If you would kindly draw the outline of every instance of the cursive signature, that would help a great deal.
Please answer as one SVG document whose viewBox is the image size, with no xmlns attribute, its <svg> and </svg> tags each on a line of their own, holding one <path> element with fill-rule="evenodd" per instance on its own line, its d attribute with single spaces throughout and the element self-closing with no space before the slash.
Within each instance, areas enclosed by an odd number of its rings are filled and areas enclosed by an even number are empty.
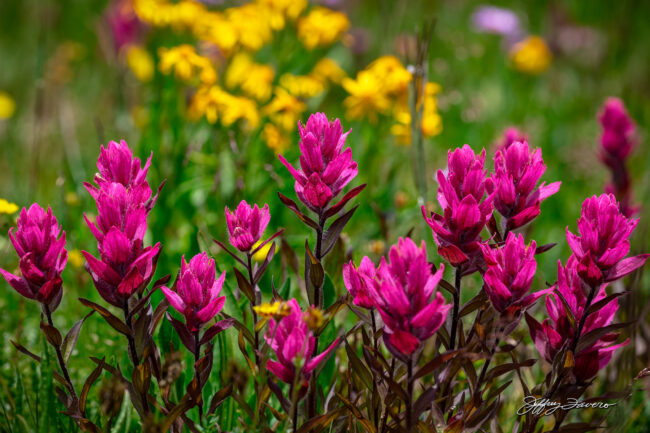
<svg viewBox="0 0 650 433">
<path fill-rule="evenodd" d="M 524 403 L 517 411 L 517 415 L 524 415 L 528 413 L 545 416 L 553 414 L 556 410 L 562 410 L 566 411 L 574 409 L 594 408 L 603 409 L 608 409 L 611 407 L 616 405 L 618 403 L 591 402 L 587 402 L 574 398 L 568 398 L 565 404 L 563 403 L 551 400 L 547 398 L 537 398 L 533 396 L 526 396 L 524 399 Z"/>
</svg>

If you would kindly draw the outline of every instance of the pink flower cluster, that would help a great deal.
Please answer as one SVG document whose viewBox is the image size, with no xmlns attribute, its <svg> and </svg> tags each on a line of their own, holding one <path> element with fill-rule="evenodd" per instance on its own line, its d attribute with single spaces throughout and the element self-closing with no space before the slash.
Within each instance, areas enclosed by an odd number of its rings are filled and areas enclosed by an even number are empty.
<svg viewBox="0 0 650 433">
<path fill-rule="evenodd" d="M 243 252 L 248 252 L 261 238 L 270 220 L 270 216 L 268 204 L 264 205 L 264 207 L 260 209 L 256 203 L 252 208 L 245 200 L 242 200 L 233 213 L 226 206 L 225 213 L 227 225 L 230 236 L 230 242 L 234 247 Z"/>
<path fill-rule="evenodd" d="M 424 242 L 419 247 L 409 238 L 400 238 L 397 245 L 393 245 L 389 252 L 389 260 L 382 259 L 379 266 L 376 270 L 369 258 L 364 257 L 359 268 L 355 268 L 352 262 L 344 265 L 344 278 L 346 287 L 354 297 L 354 303 L 367 308 L 376 307 L 384 323 L 384 344 L 396 356 L 402 358 L 409 356 L 419 348 L 421 343 L 431 337 L 443 324 L 451 305 L 446 304 L 443 295 L 435 290 L 445 269 L 442 264 L 436 273 L 432 273 L 432 266 L 427 260 Z"/>
<path fill-rule="evenodd" d="M 143 168 L 139 159 L 135 157 L 125 141 L 119 143 L 110 142 L 106 148 L 102 146 L 97 165 L 99 172 L 95 177 L 95 185 L 85 183 L 86 188 L 96 202 L 98 214 L 94 223 L 84 214 L 86 221 L 97 241 L 100 259 L 96 258 L 86 250 L 82 252 L 87 260 L 87 268 L 99 293 L 108 303 L 123 308 L 127 299 L 137 292 L 141 292 L 152 279 L 161 247 L 159 243 L 153 246 L 144 246 L 143 241 L 147 226 L 147 216 L 155 201 L 146 178 L 147 171 L 151 161 L 151 155 Z"/>
</svg>

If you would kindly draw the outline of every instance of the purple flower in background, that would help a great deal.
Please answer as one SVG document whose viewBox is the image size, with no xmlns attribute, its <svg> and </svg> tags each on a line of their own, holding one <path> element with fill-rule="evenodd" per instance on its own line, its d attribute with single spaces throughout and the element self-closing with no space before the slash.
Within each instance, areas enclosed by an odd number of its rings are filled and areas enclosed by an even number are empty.
<svg viewBox="0 0 650 433">
<path fill-rule="evenodd" d="M 515 43 L 523 34 L 519 19 L 515 13 L 511 10 L 497 7 L 484 5 L 477 8 L 472 15 L 472 23 L 476 31 L 486 33 L 497 34 L 505 37 L 509 43 Z"/>
<path fill-rule="evenodd" d="M 142 26 L 133 8 L 132 0 L 115 0 L 109 7 L 106 12 L 106 20 L 109 26 L 113 39 L 116 52 L 120 52 L 123 47 L 136 42 Z"/>
<path fill-rule="evenodd" d="M 234 247 L 243 252 L 250 251 L 254 244 L 260 240 L 270 220 L 270 216 L 268 204 L 266 204 L 260 209 L 256 203 L 252 208 L 245 200 L 242 200 L 237 207 L 234 212 L 231 212 L 226 205 L 225 212 L 226 220 L 230 237 L 230 242 Z"/>
<path fill-rule="evenodd" d="M 66 238 L 50 208 L 45 211 L 38 204 L 33 203 L 28 210 L 23 208 L 17 220 L 17 228 L 15 232 L 13 227 L 9 229 L 9 237 L 20 260 L 19 265 L 22 276 L 18 276 L 0 268 L 0 272 L 9 284 L 21 295 L 47 305 L 53 310 L 58 306 L 62 296 L 62 283 L 61 274 L 66 264 L 67 258 L 67 252 L 65 248 Z"/>
<path fill-rule="evenodd" d="M 301 152 L 300 161 L 301 170 L 296 170 L 281 154 L 279 158 L 295 179 L 295 191 L 302 202 L 315 212 L 321 212 L 358 173 L 357 164 L 353 159 L 350 147 L 343 150 L 346 138 L 350 131 L 343 133 L 339 118 L 330 123 L 324 113 L 315 113 L 310 116 L 305 127 L 299 123 L 300 140 L 299 144 Z"/>
<path fill-rule="evenodd" d="M 291 313 L 278 321 L 274 319 L 269 319 L 269 327 L 265 335 L 265 339 L 276 355 L 278 361 L 268 360 L 266 365 L 267 369 L 284 382 L 290 384 L 294 383 L 297 368 L 301 366 L 299 372 L 303 387 L 307 387 L 307 382 L 314 370 L 325 361 L 326 357 L 333 351 L 340 339 L 338 338 L 326 349 L 320 355 L 314 356 L 316 339 L 305 320 L 304 315 L 295 299 L 291 299 L 288 303 Z"/>
<path fill-rule="evenodd" d="M 521 309 L 529 306 L 540 297 L 548 292 L 548 290 L 541 290 L 528 295 L 537 267 L 535 257 L 536 245 L 534 241 L 527 247 L 521 234 L 509 234 L 503 247 L 492 249 L 486 244 L 481 245 L 487 268 L 483 277 L 485 283 L 484 288 L 494 308 L 501 313 L 513 316 L 517 315 Z"/>
<path fill-rule="evenodd" d="M 585 311 L 587 300 L 582 287 L 582 283 L 577 273 L 575 257 L 571 257 L 564 268 L 558 261 L 558 282 L 551 289 L 557 290 L 563 297 L 574 318 L 570 319 L 563 302 L 557 293 L 553 293 L 546 298 L 546 306 L 549 318 L 545 319 L 541 324 L 527 314 L 526 318 L 531 336 L 541 356 L 552 363 L 557 353 L 569 342 L 574 341 L 576 335 L 575 326 L 572 321 L 580 322 Z M 574 355 L 575 365 L 573 369 L 574 374 L 579 381 L 586 381 L 590 379 L 609 363 L 615 350 L 629 343 L 629 339 L 615 345 L 619 333 L 608 333 L 586 346 L 577 345 Z M 611 325 L 618 307 L 618 300 L 614 299 L 598 310 L 590 314 L 585 320 L 581 335 L 582 336 L 593 330 Z M 602 285 L 593 300 L 592 305 L 606 297 L 605 289 L 606 285 Z"/>
<path fill-rule="evenodd" d="M 470 273 L 477 269 L 479 259 L 483 260 L 479 246 L 481 239 L 480 234 L 492 213 L 492 207 L 493 193 L 484 199 L 486 187 L 490 182 L 486 177 L 486 172 L 484 168 L 485 156 L 485 150 L 479 155 L 475 155 L 474 151 L 467 144 L 462 147 L 448 152 L 448 169 L 446 174 L 440 169 L 437 174 L 439 185 L 437 197 L 439 203 L 443 210 L 443 215 L 433 213 L 429 218 L 423 205 L 422 210 L 423 216 L 433 231 L 434 239 L 438 247 L 438 252 L 455 267 L 464 266 L 464 273 Z"/>
<path fill-rule="evenodd" d="M 386 346 L 394 355 L 402 359 L 409 356 L 420 347 L 421 343 L 429 338 L 440 328 L 452 306 L 445 303 L 444 296 L 435 290 L 442 277 L 444 266 L 442 264 L 436 273 L 432 273 L 432 265 L 427 262 L 424 241 L 419 247 L 409 238 L 400 238 L 397 245 L 391 246 L 388 263 L 383 257 L 376 275 L 376 289 L 372 290 L 372 297 L 385 325 L 383 338 Z"/>
<path fill-rule="evenodd" d="M 353 297 L 353 303 L 358 306 L 369 309 L 374 307 L 374 303 L 372 295 L 373 291 L 369 286 L 375 284 L 376 269 L 369 257 L 365 256 L 357 269 L 352 261 L 343 265 L 343 277 L 346 288 Z"/>
<path fill-rule="evenodd" d="M 176 285 L 176 292 L 163 285 L 161 289 L 172 307 L 185 316 L 187 328 L 192 332 L 198 331 L 204 324 L 208 322 L 223 308 L 225 301 L 225 296 L 219 296 L 225 280 L 225 270 L 217 280 L 214 260 L 209 258 L 206 252 L 195 255 L 187 264 L 183 255 L 181 263 L 181 270 Z"/>
<path fill-rule="evenodd" d="M 494 201 L 494 207 L 505 219 L 504 226 L 507 231 L 518 228 L 528 223 L 539 215 L 541 202 L 559 190 L 561 182 L 557 182 L 547 185 L 543 182 L 537 187 L 538 181 L 546 170 L 546 166 L 543 161 L 540 149 L 531 150 L 526 142 L 515 142 L 508 147 L 497 151 L 494 160 L 495 171 L 491 178 L 492 182 L 488 183 L 488 191 L 491 193 L 495 192 Z"/>
<path fill-rule="evenodd" d="M 642 266 L 650 255 L 646 254 L 625 258 L 630 249 L 629 237 L 638 223 L 638 219 L 630 219 L 620 212 L 619 205 L 614 196 L 610 194 L 604 194 L 586 199 L 582 205 L 581 215 L 578 221 L 579 236 L 572 233 L 566 228 L 567 241 L 577 260 L 577 271 L 581 278 L 592 287 L 604 282 L 609 282 L 619 279 Z"/>
<path fill-rule="evenodd" d="M 503 132 L 501 141 L 497 145 L 497 150 L 502 150 L 506 149 L 511 146 L 515 142 L 523 142 L 527 141 L 527 137 L 524 132 L 515 127 L 508 127 Z"/>
</svg>

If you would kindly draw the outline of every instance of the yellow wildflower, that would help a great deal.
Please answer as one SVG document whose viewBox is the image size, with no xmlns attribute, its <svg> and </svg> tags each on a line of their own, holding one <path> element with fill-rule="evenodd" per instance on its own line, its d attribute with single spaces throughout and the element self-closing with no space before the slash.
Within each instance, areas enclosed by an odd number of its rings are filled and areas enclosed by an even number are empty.
<svg viewBox="0 0 650 433">
<path fill-rule="evenodd" d="M 365 70 L 357 75 L 356 79 L 346 78 L 342 80 L 342 86 L 350 95 L 344 99 L 343 104 L 346 109 L 346 116 L 352 119 L 359 119 L 367 115 L 371 121 L 375 122 L 377 119 L 377 113 L 385 113 L 390 107 L 390 101 L 385 93 L 385 89 L 375 74 Z"/>
<path fill-rule="evenodd" d="M 273 99 L 262 109 L 262 113 L 270 117 L 273 123 L 281 128 L 285 131 L 292 131 L 296 126 L 301 117 L 302 113 L 306 110 L 306 105 L 304 102 L 290 94 L 283 88 L 277 86 Z"/>
<path fill-rule="evenodd" d="M 169 26 L 176 29 L 191 28 L 198 19 L 208 11 L 205 8 L 201 3 L 190 0 L 184 0 L 177 3 L 173 3 L 166 0 L 134 0 L 133 8 L 139 19 L 154 26 L 159 27 Z"/>
<path fill-rule="evenodd" d="M 68 262 L 70 262 L 75 268 L 79 268 L 83 266 L 85 262 L 85 259 L 81 252 L 77 249 L 73 249 L 69 251 L 68 252 Z"/>
<path fill-rule="evenodd" d="M 238 7 L 228 8 L 225 12 L 227 18 L 235 29 L 239 44 L 247 50 L 256 51 L 272 39 L 272 30 L 268 19 L 268 15 L 265 10 L 252 3 L 248 3 Z"/>
<path fill-rule="evenodd" d="M 239 53 L 231 61 L 225 76 L 225 83 L 228 88 L 233 89 L 239 86 L 246 95 L 253 97 L 260 101 L 264 101 L 268 100 L 272 92 L 272 84 L 275 73 L 271 66 L 256 63 L 252 60 L 251 56 L 245 53 Z"/>
<path fill-rule="evenodd" d="M 266 123 L 262 131 L 262 138 L 266 143 L 267 147 L 271 149 L 277 154 L 281 153 L 289 147 L 289 140 L 287 136 L 277 127 L 270 123 Z"/>
<path fill-rule="evenodd" d="M 173 69 L 174 74 L 177 78 L 185 81 L 189 81 L 197 77 L 202 84 L 213 84 L 217 79 L 217 74 L 212 65 L 209 59 L 197 54 L 193 46 L 185 44 L 171 48 L 159 48 L 160 59 L 159 66 L 160 71 L 165 74 L 170 74 Z"/>
<path fill-rule="evenodd" d="M 276 245 L 272 242 L 268 242 L 270 243 L 265 244 L 262 248 L 253 255 L 253 259 L 260 262 L 263 262 L 266 258 L 271 248 L 271 245 Z M 254 250 L 261 245 L 262 241 L 260 241 L 262 240 L 258 241 L 252 246 L 252 250 Z M 274 251 L 274 254 L 277 250 L 277 246 Z"/>
<path fill-rule="evenodd" d="M 130 111 L 131 118 L 135 126 L 140 129 L 144 129 L 149 123 L 150 117 L 149 110 L 145 106 L 139 105 L 134 105 Z"/>
<path fill-rule="evenodd" d="M 412 77 L 411 73 L 409 72 L 395 56 L 388 55 L 380 57 L 371 63 L 366 69 L 376 76 L 387 93 L 398 94 L 405 92 Z"/>
<path fill-rule="evenodd" d="M 7 214 L 9 215 L 14 213 L 18 211 L 19 209 L 18 205 L 14 203 L 7 201 L 6 199 L 0 198 L 0 214 Z"/>
<path fill-rule="evenodd" d="M 384 241 L 380 239 L 376 240 L 372 240 L 368 245 L 368 249 L 373 253 L 379 255 L 384 255 L 386 246 Z"/>
<path fill-rule="evenodd" d="M 530 74 L 538 74 L 546 70 L 550 65 L 552 58 L 552 53 L 543 39 L 537 36 L 530 36 L 513 46 L 510 52 L 511 59 L 514 66 L 518 71 Z"/>
<path fill-rule="evenodd" d="M 298 37 L 306 48 L 310 50 L 322 46 L 329 45 L 339 40 L 348 28 L 350 24 L 346 15 L 323 7 L 315 7 L 305 16 L 299 19 L 297 23 L 297 29 Z"/>
<path fill-rule="evenodd" d="M 291 94 L 300 98 L 311 98 L 321 93 L 325 90 L 325 86 L 323 82 L 317 78 L 307 75 L 293 75 L 288 73 L 282 75 L 279 80 L 279 84 Z"/>
<path fill-rule="evenodd" d="M 442 133 L 442 120 L 437 110 L 437 101 L 435 96 L 441 89 L 437 83 L 431 82 L 426 82 L 424 92 L 424 105 L 422 108 L 422 133 L 424 137 L 431 137 Z M 404 98 L 395 106 L 394 113 L 394 118 L 398 122 L 391 126 L 391 133 L 397 137 L 398 143 L 407 145 L 411 143 L 411 119 L 410 108 Z"/>
<path fill-rule="evenodd" d="M 205 116 L 209 123 L 215 123 L 220 118 L 222 124 L 227 127 L 239 120 L 245 120 L 247 129 L 254 129 L 259 125 L 260 119 L 255 102 L 247 98 L 233 95 L 225 91 L 218 86 L 200 87 L 190 103 L 189 111 L 190 117 L 197 118 L 201 116 Z"/>
<path fill-rule="evenodd" d="M 80 203 L 80 199 L 77 193 L 73 191 L 68 191 L 65 195 L 65 199 L 64 197 L 65 203 L 69 206 L 78 206 Z"/>
<path fill-rule="evenodd" d="M 148 82 L 153 78 L 154 72 L 154 62 L 150 53 L 140 46 L 133 45 L 128 48 L 126 56 L 127 65 L 137 79 L 143 82 Z"/>
<path fill-rule="evenodd" d="M 253 307 L 254 310 L 259 316 L 267 318 L 273 318 L 277 319 L 288 316 L 291 312 L 291 308 L 286 302 L 282 301 L 276 301 L 272 303 L 263 303 L 258 306 Z"/>
<path fill-rule="evenodd" d="M 319 79 L 324 82 L 328 81 L 336 84 L 340 84 L 342 80 L 346 77 L 345 73 L 335 61 L 329 58 L 323 58 L 319 60 L 312 70 L 310 74 L 312 76 Z"/>
<path fill-rule="evenodd" d="M 193 31 L 196 37 L 209 42 L 217 46 L 226 55 L 232 52 L 235 48 L 238 42 L 237 30 L 233 24 L 222 14 L 217 12 L 206 12 L 199 17 L 193 25 Z"/>
<path fill-rule="evenodd" d="M 5 92 L 0 90 L 0 119 L 8 119 L 12 117 L 15 112 L 16 105 L 14 100 L 9 94 Z"/>
<path fill-rule="evenodd" d="M 287 18 L 292 21 L 297 19 L 300 14 L 307 8 L 307 0 L 257 0 L 256 3 L 265 10 L 268 15 L 270 26 L 275 30 L 280 30 L 285 27 Z"/>
<path fill-rule="evenodd" d="M 320 329 L 324 322 L 324 318 L 323 311 L 319 309 L 314 307 L 310 307 L 304 314 L 303 319 L 307 325 L 310 330 L 314 332 Z"/>
</svg>

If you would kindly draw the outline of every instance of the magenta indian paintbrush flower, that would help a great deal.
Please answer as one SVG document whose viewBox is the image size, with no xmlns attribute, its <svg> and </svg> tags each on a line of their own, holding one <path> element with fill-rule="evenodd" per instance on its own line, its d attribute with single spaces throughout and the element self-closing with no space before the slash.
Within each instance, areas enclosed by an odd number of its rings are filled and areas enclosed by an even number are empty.
<svg viewBox="0 0 650 433">
<path fill-rule="evenodd" d="M 301 152 L 300 161 L 300 170 L 296 170 L 281 154 L 279 158 L 295 179 L 295 190 L 300 200 L 312 210 L 320 213 L 358 173 L 357 164 L 352 158 L 352 153 L 349 147 L 343 150 L 349 132 L 343 133 L 339 118 L 330 123 L 324 113 L 317 113 L 310 116 L 305 127 L 299 123 L 300 140 L 299 144 Z"/>
<path fill-rule="evenodd" d="M 537 268 L 535 257 L 536 245 L 534 241 L 527 247 L 521 234 L 509 234 L 503 247 L 491 249 L 486 243 L 481 245 L 487 269 L 483 276 L 484 282 L 484 288 L 493 306 L 499 313 L 511 316 L 518 316 L 519 312 L 533 303 L 540 297 L 549 291 L 543 290 L 528 294 Z"/>
<path fill-rule="evenodd" d="M 270 220 L 270 216 L 268 204 L 266 204 L 260 209 L 256 203 L 252 208 L 245 200 L 242 200 L 237 207 L 234 212 L 231 212 L 226 205 L 225 212 L 226 220 L 230 237 L 230 242 L 234 247 L 243 252 L 248 252 L 252 248 L 254 244 L 260 240 Z"/>
<path fill-rule="evenodd" d="M 217 280 L 214 260 L 208 257 L 206 252 L 195 255 L 187 264 L 183 255 L 181 263 L 181 269 L 176 285 L 176 292 L 165 286 L 161 289 L 169 302 L 177 311 L 184 315 L 188 329 L 192 332 L 198 331 L 203 325 L 211 320 L 223 308 L 225 301 L 225 296 L 219 296 L 225 280 L 225 270 Z"/>
<path fill-rule="evenodd" d="M 446 174 L 440 169 L 437 174 L 439 185 L 437 197 L 439 203 L 443 210 L 443 215 L 433 213 L 429 218 L 423 205 L 422 212 L 425 219 L 433 231 L 434 239 L 438 247 L 438 253 L 456 267 L 463 265 L 465 273 L 470 273 L 477 269 L 479 261 L 482 257 L 479 245 L 481 241 L 480 235 L 486 223 L 492 214 L 492 207 L 493 193 L 484 198 L 486 186 L 490 181 L 486 177 L 486 172 L 484 168 L 485 156 L 485 149 L 480 155 L 476 155 L 469 145 L 448 152 L 448 169 Z"/>
<path fill-rule="evenodd" d="M 369 257 L 365 256 L 357 269 L 352 261 L 343 265 L 343 277 L 346 288 L 353 297 L 353 303 L 358 306 L 369 309 L 374 307 L 374 302 L 372 296 L 372 291 L 369 287 L 373 285 L 376 274 L 376 269 Z"/>
<path fill-rule="evenodd" d="M 524 132 L 520 131 L 517 127 L 509 127 L 504 130 L 501 141 L 497 145 L 497 150 L 502 150 L 506 149 L 511 146 L 514 142 L 521 141 L 527 141 L 527 137 Z"/>
<path fill-rule="evenodd" d="M 419 247 L 409 238 L 400 238 L 397 245 L 391 246 L 388 263 L 383 257 L 376 274 L 374 283 L 369 286 L 375 305 L 381 316 L 385 326 L 383 339 L 386 346 L 393 354 L 401 359 L 409 356 L 420 347 L 421 343 L 429 338 L 440 328 L 452 306 L 445 303 L 444 296 L 435 290 L 443 275 L 444 265 L 432 274 L 432 265 L 427 262 L 424 241 Z"/>
<path fill-rule="evenodd" d="M 546 306 L 549 318 L 545 319 L 541 324 L 527 314 L 526 318 L 532 338 L 541 356 L 552 363 L 557 353 L 568 343 L 570 348 L 576 336 L 576 326 L 572 321 L 580 322 L 586 309 L 587 299 L 577 272 L 575 259 L 572 255 L 565 268 L 558 261 L 558 282 L 551 289 L 557 290 L 562 296 L 573 316 L 571 319 L 559 294 L 551 293 L 546 299 Z M 628 344 L 629 338 L 620 344 L 614 344 L 619 334 L 614 332 L 606 334 L 587 346 L 576 345 L 576 351 L 574 355 L 575 365 L 572 371 L 579 381 L 586 381 L 590 379 L 609 363 L 615 350 Z M 585 319 L 583 328 L 580 335 L 583 336 L 589 332 L 610 325 L 618 308 L 618 299 L 613 299 L 601 308 L 591 314 Z M 591 305 L 606 297 L 605 284 L 600 287 Z"/>
<path fill-rule="evenodd" d="M 97 240 L 100 256 L 99 260 L 86 251 L 82 251 L 87 261 L 87 268 L 100 295 L 110 304 L 123 308 L 130 296 L 143 290 L 153 277 L 161 247 L 159 243 L 153 246 L 143 246 L 143 240 L 147 227 L 146 218 L 155 200 L 151 195 L 151 191 L 146 180 L 147 171 L 151 157 L 142 169 L 139 159 L 134 157 L 126 142 L 121 140 L 120 144 L 111 141 L 106 148 L 102 146 L 97 165 L 100 172 L 95 176 L 96 186 L 89 184 L 84 185 L 96 202 L 98 213 L 94 223 L 84 216 L 91 231 Z"/>
<path fill-rule="evenodd" d="M 592 287 L 604 282 L 609 282 L 619 279 L 642 266 L 650 255 L 646 254 L 625 258 L 630 249 L 629 237 L 638 223 L 638 219 L 630 219 L 621 213 L 618 202 L 612 194 L 603 194 L 586 199 L 582 205 L 581 215 L 578 221 L 579 236 L 572 233 L 566 228 L 567 241 L 577 260 L 577 272 L 584 281 Z"/>
<path fill-rule="evenodd" d="M 19 266 L 22 276 L 18 276 L 0 268 L 0 272 L 9 284 L 21 295 L 47 305 L 52 311 L 58 306 L 62 296 L 62 283 L 61 274 L 66 264 L 67 257 L 65 233 L 59 225 L 50 208 L 45 211 L 38 204 L 33 203 L 28 210 L 23 208 L 17 220 L 17 228 L 15 232 L 13 227 L 9 229 L 9 237 L 20 259 Z"/>
<path fill-rule="evenodd" d="M 316 338 L 305 320 L 305 315 L 294 298 L 287 302 L 290 309 L 290 314 L 282 318 L 277 322 L 273 319 L 269 319 L 269 326 L 265 336 L 267 342 L 276 355 L 278 361 L 268 360 L 266 365 L 267 369 L 285 383 L 293 384 L 299 367 L 301 386 L 305 388 L 312 373 L 336 347 L 340 339 L 338 338 L 326 349 L 319 355 L 313 356 L 316 349 Z"/>
<path fill-rule="evenodd" d="M 494 158 L 495 171 L 491 177 L 492 182 L 487 183 L 487 188 L 490 193 L 495 192 L 494 201 L 494 207 L 504 218 L 504 226 L 507 231 L 521 227 L 531 221 L 539 215 L 541 202 L 559 190 L 561 182 L 555 182 L 546 186 L 543 181 L 538 188 L 537 184 L 540 178 L 546 170 L 546 166 L 542 160 L 541 149 L 531 150 L 526 142 L 515 142 L 506 148 L 498 150 Z"/>
<path fill-rule="evenodd" d="M 616 98 L 608 98 L 598 117 L 603 130 L 600 140 L 600 160 L 611 170 L 612 180 L 605 188 L 606 193 L 613 193 L 619 201 L 622 212 L 628 217 L 635 216 L 639 212 L 639 207 L 631 205 L 632 195 L 630 176 L 626 164 L 626 160 L 636 144 L 635 125 L 633 121 L 626 111 L 623 102 Z"/>
</svg>

